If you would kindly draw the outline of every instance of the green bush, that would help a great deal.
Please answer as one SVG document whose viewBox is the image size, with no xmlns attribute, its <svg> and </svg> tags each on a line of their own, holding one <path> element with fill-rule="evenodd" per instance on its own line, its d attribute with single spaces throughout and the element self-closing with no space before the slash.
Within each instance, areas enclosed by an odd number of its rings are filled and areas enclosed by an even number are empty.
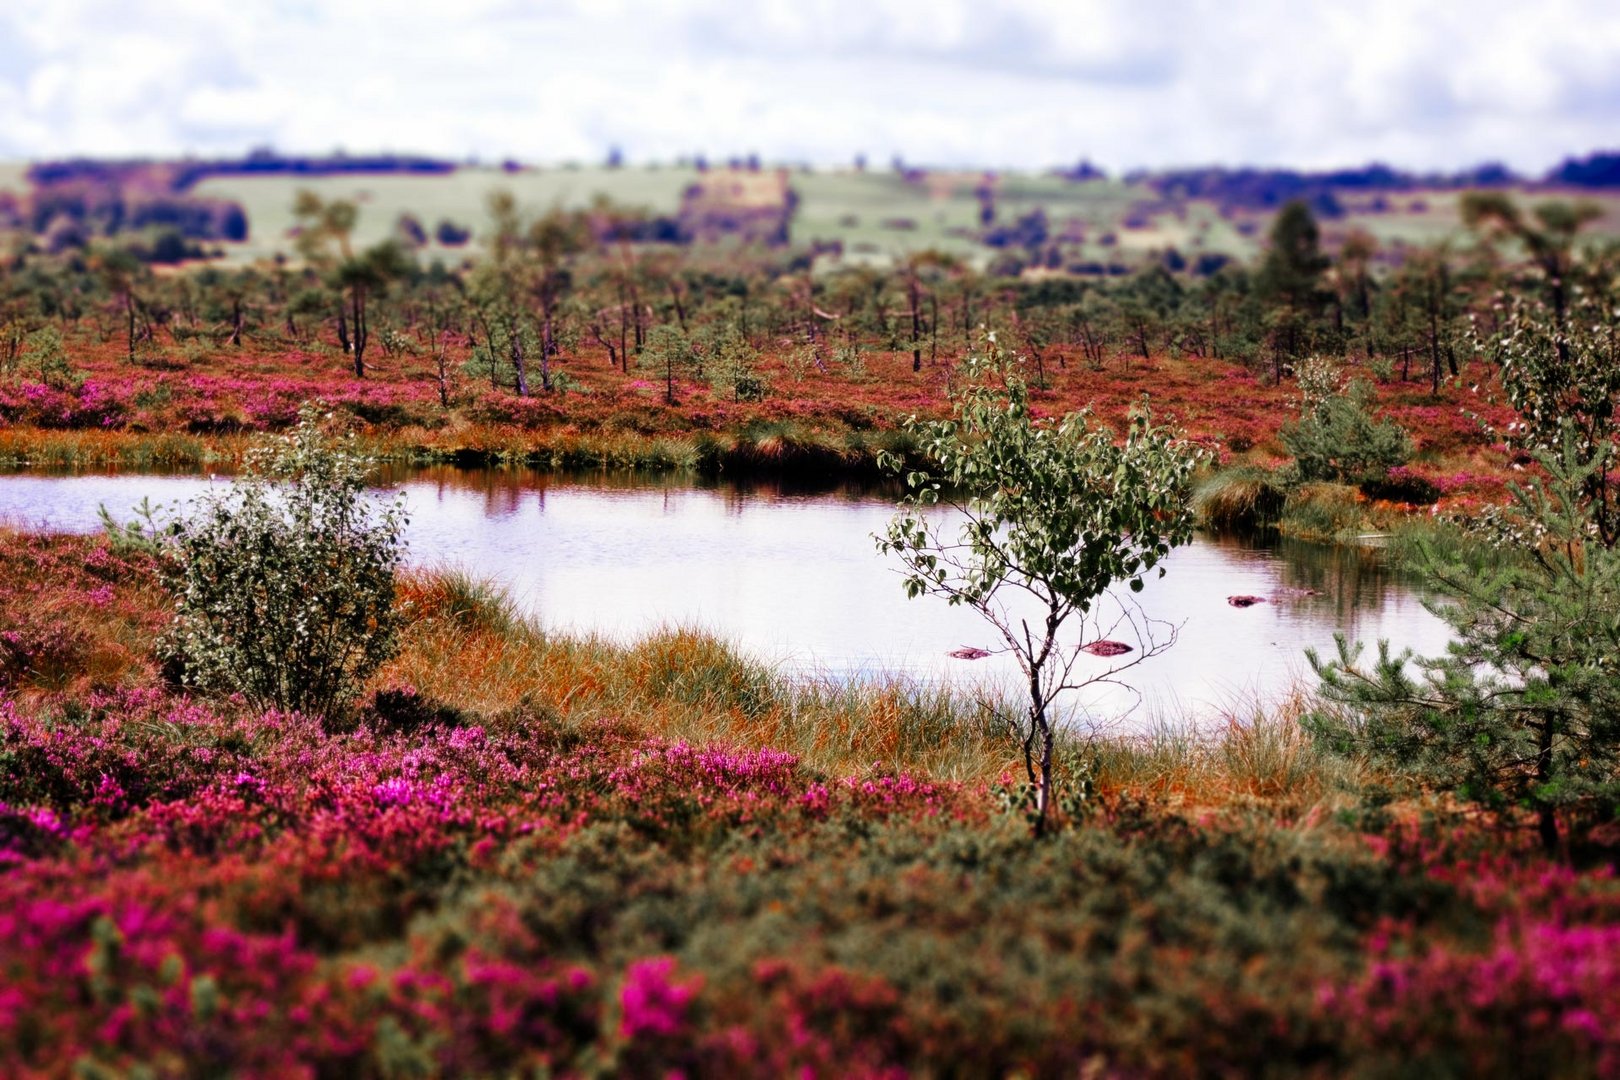
<svg viewBox="0 0 1620 1080">
<path fill-rule="evenodd" d="M 768 384 L 758 368 L 759 354 L 735 327 L 727 327 L 724 332 L 715 336 L 708 347 L 710 361 L 708 373 L 711 385 L 717 393 L 731 395 L 735 401 L 761 401 L 767 394 Z"/>
<path fill-rule="evenodd" d="M 1391 469 L 1405 464 L 1412 455 L 1412 443 L 1403 429 L 1391 419 L 1375 419 L 1370 412 L 1374 389 L 1364 380 L 1356 379 L 1341 388 L 1336 367 L 1315 357 L 1301 366 L 1300 381 L 1302 411 L 1299 420 L 1284 425 L 1278 435 L 1294 459 L 1302 481 L 1328 481 L 1352 484 L 1374 483 L 1383 480 Z"/>
<path fill-rule="evenodd" d="M 204 497 L 178 522 L 171 543 L 175 557 L 172 576 L 177 602 L 171 642 L 183 681 L 204 690 L 240 694 L 251 706 L 326 715 L 342 710 L 370 674 L 395 651 L 400 615 L 395 609 L 395 574 L 403 554 L 405 515 L 399 502 L 377 509 L 365 494 L 366 460 L 334 445 L 323 433 L 313 410 L 306 406 L 295 430 L 248 455 L 244 473 L 224 492 Z"/>
<path fill-rule="evenodd" d="M 40 382 L 48 386 L 63 388 L 76 386 L 83 381 L 83 375 L 74 369 L 61 332 L 53 326 L 47 326 L 33 332 L 27 336 L 24 358 L 26 369 L 37 374 Z"/>
<path fill-rule="evenodd" d="M 1310 657 L 1322 679 L 1323 706 L 1307 725 L 1338 752 L 1363 754 L 1408 769 L 1470 801 L 1499 812 L 1530 811 L 1549 850 L 1560 844 L 1559 814 L 1613 819 L 1620 806 L 1620 677 L 1614 660 L 1620 653 L 1620 551 L 1601 544 L 1584 493 L 1590 489 L 1590 472 L 1613 466 L 1612 447 L 1588 464 L 1571 466 L 1581 455 L 1578 431 L 1567 423 L 1561 453 L 1534 452 L 1545 476 L 1513 490 L 1513 504 L 1488 510 L 1473 526 L 1474 547 L 1417 542 L 1427 583 L 1443 599 L 1431 608 L 1452 627 L 1454 640 L 1443 657 L 1418 658 L 1382 643 L 1371 663 L 1341 637 L 1334 658 Z"/>
</svg>

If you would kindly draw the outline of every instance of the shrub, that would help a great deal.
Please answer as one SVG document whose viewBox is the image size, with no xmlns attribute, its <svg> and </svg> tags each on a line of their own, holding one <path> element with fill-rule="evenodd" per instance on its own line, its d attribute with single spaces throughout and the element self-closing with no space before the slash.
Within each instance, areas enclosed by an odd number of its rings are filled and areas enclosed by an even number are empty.
<svg viewBox="0 0 1620 1080">
<path fill-rule="evenodd" d="M 54 327 L 46 326 L 28 335 L 25 358 L 27 367 L 38 374 L 39 382 L 48 387 L 65 388 L 77 384 L 82 378 L 73 368 L 61 332 Z"/>
<path fill-rule="evenodd" d="M 1314 358 L 1303 363 L 1299 376 L 1302 412 L 1299 420 L 1283 426 L 1278 435 L 1286 448 L 1294 457 L 1302 480 L 1358 484 L 1382 480 L 1392 468 L 1406 464 L 1412 454 L 1412 443 L 1402 428 L 1390 419 L 1375 419 L 1370 412 L 1374 390 L 1365 380 L 1353 380 L 1346 386 L 1339 386 L 1337 369 L 1329 362 Z"/>
<path fill-rule="evenodd" d="M 375 511 L 364 491 L 367 461 L 336 446 L 324 435 L 312 408 L 305 407 L 293 432 L 248 454 L 245 471 L 225 493 L 204 497 L 178 524 L 172 543 L 177 604 L 171 640 L 187 683 L 209 690 L 241 694 L 251 706 L 326 715 L 345 706 L 368 676 L 395 651 L 400 615 L 394 610 L 395 574 L 403 553 L 404 512 L 399 502 Z"/>
<path fill-rule="evenodd" d="M 710 364 L 708 373 L 712 387 L 719 393 L 731 395 L 734 401 L 760 401 L 767 395 L 768 387 L 765 379 L 758 369 L 759 355 L 735 327 L 728 327 L 709 343 Z"/>
<path fill-rule="evenodd" d="M 1448 601 L 1432 609 L 1452 627 L 1456 639 L 1442 657 L 1418 659 L 1380 644 L 1376 660 L 1369 664 L 1340 636 L 1337 657 L 1323 663 L 1312 653 L 1326 699 L 1336 705 L 1310 720 L 1316 733 L 1339 751 L 1366 753 L 1419 771 L 1428 779 L 1494 811 L 1531 810 L 1545 847 L 1559 845 L 1558 812 L 1587 809 L 1612 818 L 1620 802 L 1620 683 L 1613 661 L 1620 648 L 1620 551 L 1601 545 L 1582 499 L 1590 470 L 1612 462 L 1612 451 L 1590 466 L 1568 467 L 1578 435 L 1566 428 L 1564 459 L 1536 451 L 1546 478 L 1513 490 L 1513 505 L 1490 510 L 1473 528 L 1486 545 L 1462 549 L 1460 558 L 1421 544 L 1428 583 Z"/>
</svg>

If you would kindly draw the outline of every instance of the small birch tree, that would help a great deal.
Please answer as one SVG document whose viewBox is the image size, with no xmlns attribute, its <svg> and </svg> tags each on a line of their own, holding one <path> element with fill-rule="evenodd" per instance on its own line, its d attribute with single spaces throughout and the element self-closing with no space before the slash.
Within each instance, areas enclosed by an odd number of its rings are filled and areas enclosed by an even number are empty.
<svg viewBox="0 0 1620 1080">
<path fill-rule="evenodd" d="M 985 355 L 969 356 L 949 420 L 907 422 L 931 468 L 905 473 L 907 492 L 886 533 L 876 537 L 880 550 L 901 560 L 907 596 L 933 595 L 976 611 L 993 627 L 1019 666 L 1028 691 L 1027 715 L 1017 726 L 1028 781 L 1035 794 L 1035 831 L 1044 832 L 1052 800 L 1055 704 L 1063 694 L 1108 681 L 1174 644 L 1178 627 L 1146 617 L 1134 602 L 1116 598 L 1106 633 L 1132 636 L 1130 653 L 1099 671 L 1081 665 L 1081 654 L 1105 637 L 1100 602 L 1114 583 L 1124 580 L 1135 593 L 1173 548 L 1190 541 L 1194 526 L 1189 494 L 1199 452 L 1152 423 L 1145 408 L 1135 412 L 1123 442 L 1084 412 L 1042 420 L 1031 414 L 1027 385 L 991 334 Z M 891 456 L 884 463 L 897 471 L 900 463 Z"/>
</svg>

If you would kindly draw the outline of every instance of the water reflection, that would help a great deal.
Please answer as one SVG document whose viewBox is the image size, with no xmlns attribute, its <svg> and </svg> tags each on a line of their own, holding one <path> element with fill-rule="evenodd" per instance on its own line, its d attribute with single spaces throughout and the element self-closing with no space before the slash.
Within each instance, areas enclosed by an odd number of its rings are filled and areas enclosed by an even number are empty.
<svg viewBox="0 0 1620 1080">
<path fill-rule="evenodd" d="M 633 639 L 665 625 L 697 625 L 717 631 L 792 674 L 850 678 L 886 673 L 955 681 L 1008 682 L 1017 671 L 1005 655 L 968 663 L 946 655 L 963 646 L 994 648 L 999 644 L 977 614 L 933 599 L 905 600 L 895 565 L 878 556 L 872 538 L 892 514 L 893 492 L 846 487 L 817 490 L 798 485 L 615 475 L 564 476 L 522 468 L 469 469 L 441 466 L 388 472 L 385 479 L 408 497 L 412 562 L 428 565 L 454 564 L 496 579 L 551 628 Z M 1429 655 L 1444 649 L 1446 627 L 1424 609 L 1410 582 L 1390 570 L 1376 551 L 1283 541 L 1261 544 L 1229 537 L 1207 537 L 1171 555 L 1165 579 L 1150 581 L 1141 598 L 1147 615 L 1181 627 L 1175 648 L 1132 672 L 1130 679 L 1154 714 L 1208 714 L 1242 697 L 1275 697 L 1308 675 L 1304 647 L 1330 651 L 1335 630 L 1371 641 L 1381 636 Z M 94 530 L 100 503 L 120 512 L 148 496 L 156 503 L 191 497 L 212 482 L 206 477 L 29 474 L 0 477 L 0 518 L 57 529 Z M 1080 702 L 1090 716 L 1111 717 L 1136 701 L 1132 693 L 1106 687 Z M 1249 608 L 1235 608 L 1226 599 L 1238 593 L 1266 598 Z M 1086 657 L 1087 671 L 1103 671 L 1107 662 Z"/>
<path fill-rule="evenodd" d="M 626 470 L 601 471 L 597 470 L 559 471 L 524 465 L 503 465 L 470 467 L 447 464 L 420 466 L 396 462 L 382 464 L 376 472 L 379 484 L 432 483 L 455 489 L 544 493 L 550 487 L 588 487 L 604 491 L 701 491 L 718 493 L 730 508 L 741 514 L 752 503 L 818 499 L 852 502 L 897 499 L 900 492 L 899 482 L 888 479 L 867 479 L 698 475 L 683 473 L 643 473 Z"/>
</svg>

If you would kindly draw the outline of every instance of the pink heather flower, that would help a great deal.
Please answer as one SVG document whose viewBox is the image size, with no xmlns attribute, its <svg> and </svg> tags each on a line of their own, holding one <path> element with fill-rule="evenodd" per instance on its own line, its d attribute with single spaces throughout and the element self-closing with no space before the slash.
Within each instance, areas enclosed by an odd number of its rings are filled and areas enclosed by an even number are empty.
<svg viewBox="0 0 1620 1080">
<path fill-rule="evenodd" d="M 628 967 L 621 993 L 621 1011 L 620 1035 L 626 1039 L 634 1039 L 642 1035 L 667 1036 L 677 1033 L 685 1019 L 686 1009 L 701 987 L 701 976 L 681 984 L 671 980 L 676 961 L 670 957 L 660 957 L 634 962 Z"/>
<path fill-rule="evenodd" d="M 809 786 L 800 799 L 801 805 L 805 810 L 815 814 L 824 813 L 829 809 L 831 802 L 831 796 L 828 788 L 823 783 L 814 783 Z"/>
<path fill-rule="evenodd" d="M 484 729 L 480 726 L 453 729 L 448 738 L 448 744 L 450 748 L 459 751 L 465 751 L 476 750 L 484 744 L 485 738 Z"/>
<path fill-rule="evenodd" d="M 410 804 L 414 799 L 416 792 L 415 785 L 407 779 L 396 777 L 381 782 L 373 786 L 372 794 L 381 806 L 402 806 Z"/>
<path fill-rule="evenodd" d="M 56 834 L 62 831 L 62 824 L 59 818 L 51 809 L 42 807 L 28 810 L 23 814 L 33 826 L 47 833 Z"/>
</svg>

